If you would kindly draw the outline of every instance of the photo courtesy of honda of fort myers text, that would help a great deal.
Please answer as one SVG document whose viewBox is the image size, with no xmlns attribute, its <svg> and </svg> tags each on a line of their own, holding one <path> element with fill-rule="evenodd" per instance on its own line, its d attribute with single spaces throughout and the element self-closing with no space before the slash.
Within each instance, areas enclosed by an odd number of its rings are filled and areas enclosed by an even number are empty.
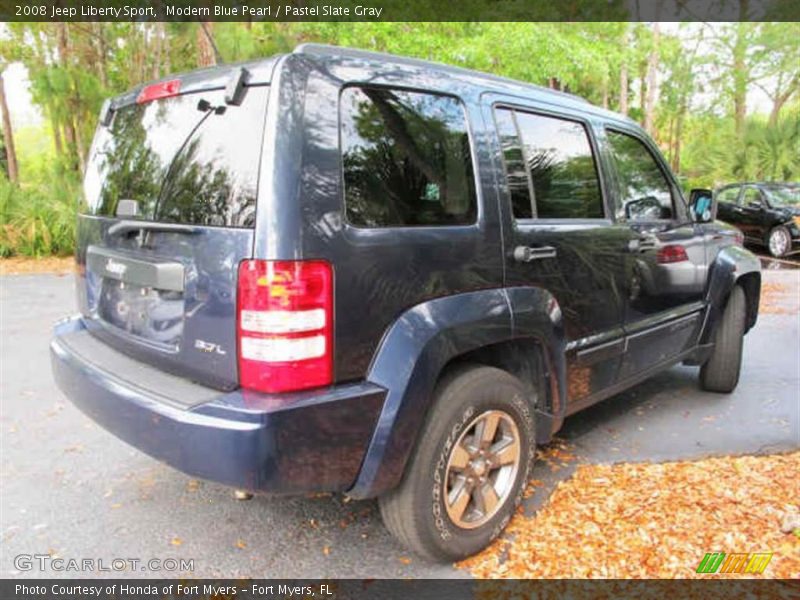
<svg viewBox="0 0 800 600">
<path fill-rule="evenodd" d="M 800 578 L 800 28 L 796 2 L 748 0 L 630 2 L 626 0 L 407 2 L 0 2 L 0 477 L 0 598 L 296 598 L 531 597 L 579 594 L 796 597 Z"/>
</svg>

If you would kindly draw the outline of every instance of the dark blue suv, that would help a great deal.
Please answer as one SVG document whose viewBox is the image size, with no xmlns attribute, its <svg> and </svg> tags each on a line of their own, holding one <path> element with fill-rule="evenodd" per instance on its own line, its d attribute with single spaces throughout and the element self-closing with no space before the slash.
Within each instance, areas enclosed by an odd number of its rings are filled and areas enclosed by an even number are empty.
<svg viewBox="0 0 800 600">
<path fill-rule="evenodd" d="M 78 232 L 78 315 L 57 325 L 51 348 L 54 373 L 62 390 L 81 410 L 123 440 L 184 472 L 247 490 L 281 493 L 337 491 L 355 498 L 378 497 L 385 523 L 408 547 L 434 558 L 462 558 L 482 548 L 503 530 L 525 488 L 536 445 L 548 442 L 567 416 L 681 361 L 699 366 L 702 387 L 728 393 L 738 384 L 743 334 L 756 323 L 760 284 L 759 263 L 744 249 L 738 231 L 714 220 L 715 202 L 708 190 L 695 190 L 687 201 L 656 146 L 634 122 L 573 96 L 483 74 L 416 60 L 308 44 L 287 55 L 195 72 L 152 83 L 105 103 L 88 162 Z"/>
</svg>

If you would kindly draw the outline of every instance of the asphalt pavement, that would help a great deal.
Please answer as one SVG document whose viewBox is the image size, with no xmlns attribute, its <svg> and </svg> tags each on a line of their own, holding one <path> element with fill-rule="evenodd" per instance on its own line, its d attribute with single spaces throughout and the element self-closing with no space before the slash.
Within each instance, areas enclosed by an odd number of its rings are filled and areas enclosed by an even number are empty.
<svg viewBox="0 0 800 600">
<path fill-rule="evenodd" d="M 383 527 L 374 501 L 348 501 L 340 495 L 291 498 L 257 496 L 245 502 L 235 500 L 230 489 L 214 483 L 198 481 L 161 464 L 121 442 L 81 414 L 58 392 L 50 372 L 48 346 L 53 321 L 74 311 L 73 276 L 21 275 L 0 278 L 0 577 L 75 577 L 78 572 L 54 570 L 52 561 L 44 571 L 14 560 L 18 555 L 43 555 L 65 559 L 92 559 L 110 569 L 113 559 L 162 560 L 171 558 L 193 560 L 193 569 L 176 571 L 193 577 L 353 578 L 466 576 L 462 571 L 415 557 L 393 540 Z M 568 419 L 559 436 L 577 460 L 556 464 L 540 461 L 533 475 L 544 483 L 528 502 L 528 512 L 544 501 L 552 487 L 580 462 L 661 461 L 725 454 L 771 453 L 800 448 L 800 270 L 764 271 L 764 280 L 781 290 L 778 308 L 760 316 L 757 327 L 746 337 L 743 370 L 738 390 L 727 396 L 699 391 L 696 368 L 677 366 L 632 389 Z M 107 570 L 83 575 L 156 577 L 174 575 L 171 571 L 138 568 L 119 573 Z"/>
</svg>

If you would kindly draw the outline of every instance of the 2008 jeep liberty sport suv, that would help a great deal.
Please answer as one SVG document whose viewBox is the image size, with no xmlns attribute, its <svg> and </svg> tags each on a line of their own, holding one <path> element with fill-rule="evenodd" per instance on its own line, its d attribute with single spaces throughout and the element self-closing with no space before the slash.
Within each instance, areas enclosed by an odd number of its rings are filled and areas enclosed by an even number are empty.
<svg viewBox="0 0 800 600">
<path fill-rule="evenodd" d="M 59 387 L 78 407 L 119 438 L 186 473 L 248 490 L 284 493 L 336 490 L 357 498 L 377 497 L 386 526 L 411 549 L 438 559 L 462 558 L 483 548 L 508 522 L 527 482 L 536 444 L 548 442 L 567 416 L 679 362 L 699 365 L 702 388 L 728 393 L 738 384 L 743 334 L 756 323 L 760 284 L 759 263 L 742 246 L 738 231 L 714 220 L 715 203 L 709 190 L 694 190 L 688 202 L 654 143 L 632 121 L 569 95 L 483 74 L 415 60 L 333 47 L 302 45 L 292 53 L 246 64 L 202 70 L 144 86 L 105 104 L 88 163 L 78 233 L 78 315 L 57 325 L 50 349 Z"/>
</svg>

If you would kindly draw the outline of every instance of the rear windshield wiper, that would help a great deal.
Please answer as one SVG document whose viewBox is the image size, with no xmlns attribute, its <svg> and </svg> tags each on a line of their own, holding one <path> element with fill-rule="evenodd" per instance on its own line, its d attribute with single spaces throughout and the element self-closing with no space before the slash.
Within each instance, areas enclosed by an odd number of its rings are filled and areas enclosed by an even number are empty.
<svg viewBox="0 0 800 600">
<path fill-rule="evenodd" d="M 195 234 L 200 232 L 202 228 L 192 225 L 173 223 L 168 223 L 148 222 L 133 220 L 125 220 L 112 225 L 108 230 L 108 235 L 113 236 L 128 233 L 134 231 L 148 231 L 169 232 L 189 234 Z"/>
</svg>

